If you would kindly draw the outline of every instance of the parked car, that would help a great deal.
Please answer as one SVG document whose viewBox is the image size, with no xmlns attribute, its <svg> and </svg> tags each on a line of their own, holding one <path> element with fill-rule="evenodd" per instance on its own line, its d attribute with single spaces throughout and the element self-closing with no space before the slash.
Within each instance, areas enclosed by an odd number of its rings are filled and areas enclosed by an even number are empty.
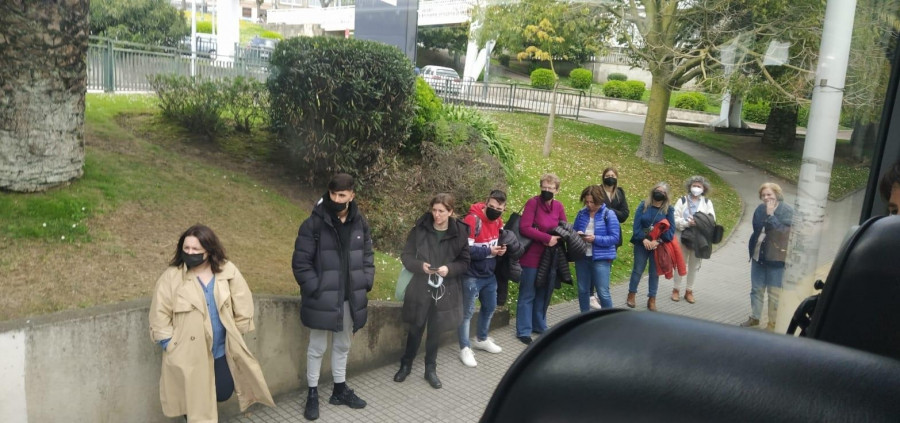
<svg viewBox="0 0 900 423">
<path fill-rule="evenodd" d="M 215 34 L 197 33 L 196 36 L 196 53 L 198 57 L 203 57 L 212 59 L 216 59 L 217 42 L 217 38 Z M 191 36 L 185 36 L 181 42 L 181 49 L 189 55 L 191 51 Z"/>
<path fill-rule="evenodd" d="M 248 57 L 261 59 L 262 60 L 268 61 L 272 53 L 280 40 L 275 39 L 263 38 L 257 35 L 249 41 L 248 49 L 249 47 Z"/>
<path fill-rule="evenodd" d="M 461 79 L 458 73 L 452 68 L 431 65 L 423 67 L 420 74 L 428 84 L 438 93 L 448 93 L 458 95 L 461 89 Z"/>
</svg>

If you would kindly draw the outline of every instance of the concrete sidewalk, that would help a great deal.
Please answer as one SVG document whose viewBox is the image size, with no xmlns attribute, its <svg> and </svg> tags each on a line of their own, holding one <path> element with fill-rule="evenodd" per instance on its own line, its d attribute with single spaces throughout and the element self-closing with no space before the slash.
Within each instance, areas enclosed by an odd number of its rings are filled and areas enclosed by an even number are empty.
<svg viewBox="0 0 900 423">
<path fill-rule="evenodd" d="M 476 350 L 477 368 L 467 368 L 460 363 L 456 342 L 444 345 L 438 355 L 438 374 L 443 383 L 443 389 L 432 390 L 422 376 L 424 371 L 423 354 L 419 355 L 409 378 L 403 384 L 392 382 L 399 363 L 347 378 L 349 386 L 370 405 L 359 411 L 328 404 L 332 386 L 323 384 L 320 388 L 320 422 L 346 422 L 355 420 L 369 422 L 475 422 L 479 420 L 495 388 L 508 368 L 526 347 L 515 338 L 515 325 L 495 330 L 491 335 L 504 351 L 495 355 Z M 707 165 L 737 190 L 744 202 L 744 217 L 734 232 L 709 259 L 703 261 L 694 288 L 696 303 L 674 302 L 669 299 L 674 281 L 661 279 L 657 300 L 658 311 L 729 324 L 738 324 L 750 315 L 749 293 L 750 287 L 747 242 L 752 231 L 748 217 L 759 203 L 757 189 L 762 182 L 776 180 L 764 172 L 719 153 L 667 135 L 666 144 L 686 152 Z M 230 422 L 278 422 L 301 421 L 305 402 L 305 391 L 285 395 L 276 399 L 277 408 L 272 409 L 258 406 Z M 644 117 L 587 111 L 581 120 L 640 134 Z M 820 257 L 833 258 L 845 231 L 836 225 L 823 239 Z M 548 314 L 549 324 L 555 324 L 578 312 L 577 301 L 552 306 Z M 839 203 L 829 203 L 828 217 L 851 214 L 861 201 L 852 196 Z M 614 307 L 625 307 L 627 282 L 612 287 Z M 639 287 L 636 311 L 646 311 L 647 284 L 646 274 Z M 779 181 L 792 202 L 796 188 L 790 181 Z"/>
</svg>

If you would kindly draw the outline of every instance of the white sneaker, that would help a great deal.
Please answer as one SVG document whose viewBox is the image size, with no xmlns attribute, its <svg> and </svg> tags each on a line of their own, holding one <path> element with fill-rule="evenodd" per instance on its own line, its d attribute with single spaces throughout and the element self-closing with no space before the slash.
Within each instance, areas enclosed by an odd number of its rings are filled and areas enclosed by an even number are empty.
<svg viewBox="0 0 900 423">
<path fill-rule="evenodd" d="M 481 350 L 491 353 L 496 354 L 502 352 L 502 348 L 495 343 L 492 338 L 488 337 L 485 341 L 478 341 L 477 339 L 473 339 L 471 342 L 472 347 Z"/>
<path fill-rule="evenodd" d="M 476 367 L 477 363 L 475 359 L 473 351 L 468 346 L 460 351 L 460 359 L 465 366 L 470 367 Z"/>
<path fill-rule="evenodd" d="M 601 309 L 602 308 L 598 300 L 597 296 L 590 296 L 590 309 L 597 310 Z"/>
</svg>

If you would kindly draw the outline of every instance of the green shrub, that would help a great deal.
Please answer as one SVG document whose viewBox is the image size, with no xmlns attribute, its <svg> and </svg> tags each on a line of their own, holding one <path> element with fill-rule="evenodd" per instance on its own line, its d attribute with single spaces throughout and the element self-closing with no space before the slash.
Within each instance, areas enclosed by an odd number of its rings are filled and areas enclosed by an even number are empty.
<svg viewBox="0 0 900 423">
<path fill-rule="evenodd" d="M 554 72 L 552 70 L 543 68 L 538 68 L 533 71 L 530 76 L 531 80 L 532 87 L 542 89 L 552 89 L 555 83 L 556 79 Z"/>
<path fill-rule="evenodd" d="M 626 98 L 632 100 L 641 100 L 642 97 L 646 88 L 646 84 L 641 81 L 633 81 L 625 81 L 625 85 L 627 89 L 626 94 Z"/>
<path fill-rule="evenodd" d="M 496 123 L 477 110 L 462 106 L 452 105 L 444 108 L 444 116 L 449 123 L 462 123 L 471 129 L 469 139 L 470 143 L 486 147 L 489 153 L 499 160 L 505 172 L 509 174 L 515 161 L 515 155 L 508 138 L 500 132 Z"/>
<path fill-rule="evenodd" d="M 212 22 L 210 21 L 198 21 L 196 24 L 196 32 L 199 33 L 212 34 Z"/>
<path fill-rule="evenodd" d="M 628 94 L 628 87 L 626 86 L 624 81 L 614 80 L 610 80 L 603 85 L 603 94 L 608 97 L 615 98 L 626 98 Z"/>
<path fill-rule="evenodd" d="M 593 77 L 592 72 L 588 70 L 583 68 L 578 68 L 571 71 L 569 76 L 571 87 L 579 89 L 589 89 L 593 81 Z"/>
<path fill-rule="evenodd" d="M 622 73 L 610 73 L 607 77 L 608 82 L 609 81 L 627 81 L 628 79 L 627 75 Z"/>
<path fill-rule="evenodd" d="M 149 82 L 159 98 L 159 106 L 163 116 L 176 122 L 180 125 L 192 132 L 205 135 L 212 138 L 223 130 L 225 125 L 222 116 L 224 105 L 222 90 L 218 82 L 208 80 L 175 75 L 164 75 L 160 74 L 148 77 Z"/>
<path fill-rule="evenodd" d="M 676 108 L 699 111 L 705 111 L 708 104 L 708 99 L 704 94 L 697 92 L 684 92 L 678 94 L 674 101 L 674 105 Z"/>
<path fill-rule="evenodd" d="M 742 110 L 743 119 L 750 122 L 759 123 L 766 123 L 770 112 L 770 105 L 766 102 L 761 102 L 757 103 L 744 103 Z"/>
<path fill-rule="evenodd" d="M 361 177 L 364 182 L 379 174 L 388 158 L 392 158 L 408 138 L 415 113 L 415 80 L 412 65 L 403 53 L 395 47 L 372 41 L 331 37 L 296 37 L 280 42 L 272 54 L 270 62 L 272 74 L 268 81 L 271 124 L 278 137 L 286 159 L 309 177 L 329 176 L 336 172 L 345 172 Z"/>
<path fill-rule="evenodd" d="M 412 123 L 409 140 L 405 145 L 407 151 L 418 151 L 420 144 L 424 141 L 435 141 L 440 128 L 439 122 L 442 118 L 442 99 L 436 95 L 432 87 L 421 77 L 417 77 L 415 88 L 416 92 L 415 99 L 415 116 Z"/>
<path fill-rule="evenodd" d="M 507 54 L 503 53 L 498 56 L 498 60 L 501 65 L 505 67 L 509 67 L 510 60 L 510 56 Z"/>
<path fill-rule="evenodd" d="M 253 126 L 266 126 L 265 121 L 268 109 L 268 92 L 264 83 L 254 79 L 239 76 L 231 80 L 227 79 L 221 80 L 223 105 L 225 112 L 231 118 L 235 130 L 239 132 L 250 133 Z"/>
<path fill-rule="evenodd" d="M 428 210 L 428 202 L 437 192 L 451 192 L 456 200 L 455 213 L 461 217 L 467 213 L 471 204 L 483 200 L 492 189 L 507 189 L 506 177 L 498 161 L 483 148 L 469 143 L 450 146 L 441 146 L 426 141 L 421 147 L 421 163 L 410 159 L 394 162 L 377 184 L 358 197 L 363 203 L 376 246 L 379 250 L 397 253 L 402 249 L 409 231 L 417 219 Z"/>
</svg>

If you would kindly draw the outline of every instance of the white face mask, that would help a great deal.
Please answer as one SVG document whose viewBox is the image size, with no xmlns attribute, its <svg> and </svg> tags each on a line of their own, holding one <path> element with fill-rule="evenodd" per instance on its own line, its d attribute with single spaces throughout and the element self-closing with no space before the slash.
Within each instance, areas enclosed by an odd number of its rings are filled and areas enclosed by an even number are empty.
<svg viewBox="0 0 900 423">
<path fill-rule="evenodd" d="M 703 188 L 697 187 L 691 187 L 690 189 L 691 193 L 693 196 L 698 197 L 703 194 Z"/>
</svg>

